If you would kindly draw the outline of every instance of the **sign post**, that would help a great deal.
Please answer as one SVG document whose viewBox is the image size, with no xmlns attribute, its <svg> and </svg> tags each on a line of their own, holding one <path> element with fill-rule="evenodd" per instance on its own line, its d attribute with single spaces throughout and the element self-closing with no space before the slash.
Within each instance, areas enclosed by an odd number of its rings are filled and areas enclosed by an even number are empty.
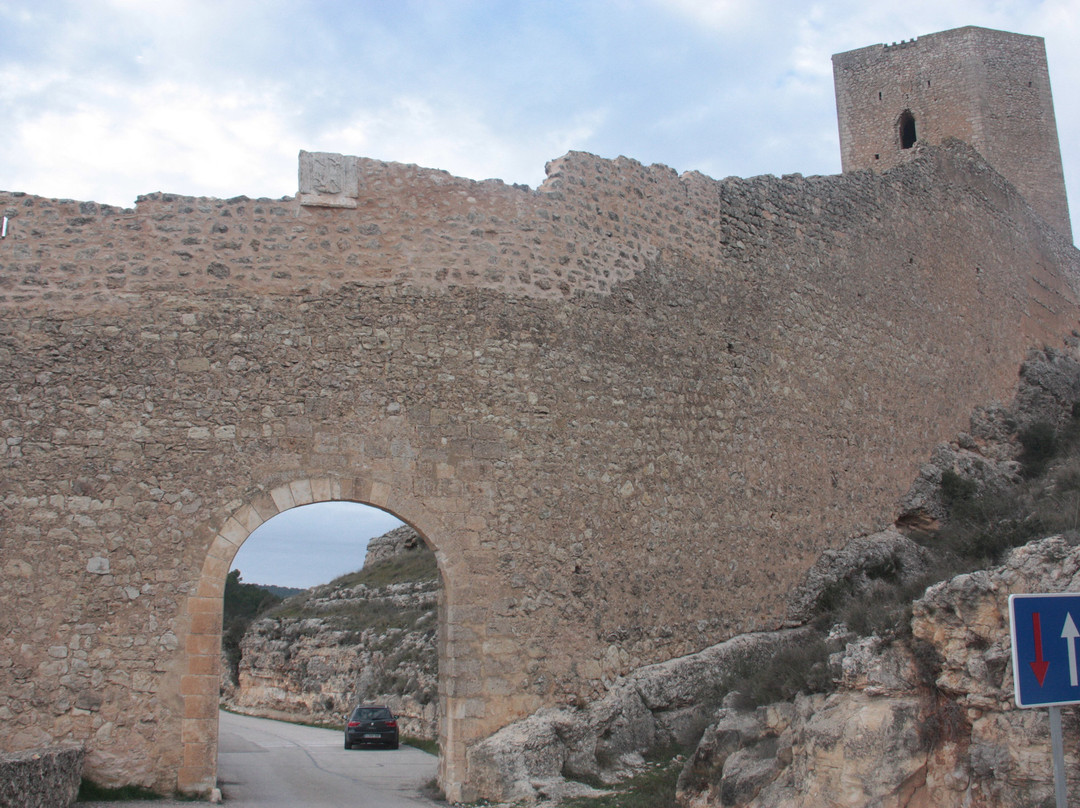
<svg viewBox="0 0 1080 808">
<path fill-rule="evenodd" d="M 1049 707 L 1056 801 L 1058 808 L 1066 808 L 1067 799 L 1061 714 L 1061 705 L 1080 703 L 1080 674 L 1077 657 L 1077 641 L 1080 636 L 1076 621 L 1080 619 L 1080 594 L 1010 595 L 1009 602 L 1012 646 L 1012 661 L 1016 704 L 1022 708 Z"/>
</svg>

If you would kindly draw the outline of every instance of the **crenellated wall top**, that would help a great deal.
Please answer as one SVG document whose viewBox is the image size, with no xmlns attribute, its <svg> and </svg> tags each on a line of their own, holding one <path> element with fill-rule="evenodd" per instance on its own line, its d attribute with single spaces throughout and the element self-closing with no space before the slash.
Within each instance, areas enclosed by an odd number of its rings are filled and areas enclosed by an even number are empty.
<svg viewBox="0 0 1080 808">
<path fill-rule="evenodd" d="M 0 191 L 0 214 L 7 218 L 7 233 L 0 243 L 0 307 L 45 305 L 55 313 L 121 305 L 132 295 L 201 293 L 319 296 L 351 284 L 438 291 L 451 286 L 483 288 L 516 297 L 562 300 L 584 295 L 607 295 L 667 253 L 687 257 L 718 272 L 738 271 L 758 249 L 777 250 L 793 259 L 807 238 L 836 248 L 869 221 L 863 211 L 885 205 L 937 181 L 941 152 L 935 149 L 926 157 L 882 176 L 864 172 L 829 177 L 773 176 L 718 181 L 696 172 L 679 175 L 670 167 L 572 152 L 547 164 L 547 178 L 539 188 L 459 178 L 442 171 L 363 158 L 302 153 L 299 195 L 277 199 L 197 198 L 158 193 L 139 196 L 134 209 Z M 1014 204 L 1024 204 L 1001 178 L 983 166 L 972 174 L 996 196 L 1015 194 Z M 979 162 L 979 157 L 961 143 L 952 145 L 949 158 Z"/>
</svg>

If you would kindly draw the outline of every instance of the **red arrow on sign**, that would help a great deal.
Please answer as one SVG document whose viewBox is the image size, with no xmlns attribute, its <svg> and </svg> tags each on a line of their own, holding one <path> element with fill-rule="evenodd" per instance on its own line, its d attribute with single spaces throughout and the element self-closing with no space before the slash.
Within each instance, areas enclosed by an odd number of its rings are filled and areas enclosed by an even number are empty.
<svg viewBox="0 0 1080 808">
<path fill-rule="evenodd" d="M 1036 660 L 1029 663 L 1035 675 L 1040 687 L 1042 687 L 1047 671 L 1049 663 L 1043 659 L 1043 648 L 1042 643 L 1040 613 L 1036 612 L 1032 614 Z"/>
</svg>

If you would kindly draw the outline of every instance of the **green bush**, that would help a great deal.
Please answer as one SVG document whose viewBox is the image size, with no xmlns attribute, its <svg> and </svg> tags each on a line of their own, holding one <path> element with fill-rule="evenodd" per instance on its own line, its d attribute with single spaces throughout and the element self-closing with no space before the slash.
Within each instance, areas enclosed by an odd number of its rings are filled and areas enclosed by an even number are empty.
<svg viewBox="0 0 1080 808">
<path fill-rule="evenodd" d="M 241 656 L 240 643 L 251 622 L 257 617 L 281 602 L 281 598 L 275 595 L 265 588 L 258 585 L 242 583 L 240 570 L 234 569 L 227 576 L 223 600 L 223 632 L 222 639 L 223 649 L 234 683 L 238 678 Z"/>
<path fill-rule="evenodd" d="M 822 635 L 813 635 L 806 639 L 781 648 L 767 658 L 750 654 L 734 664 L 723 679 L 722 690 L 736 694 L 736 706 L 747 709 L 776 702 L 790 700 L 800 693 L 807 694 L 829 692 L 836 687 L 828 666 L 829 650 Z"/>
<path fill-rule="evenodd" d="M 439 743 L 435 740 L 423 739 L 408 735 L 401 735 L 401 743 L 415 748 L 425 752 L 431 755 L 438 756 L 439 752 Z"/>
<path fill-rule="evenodd" d="M 942 496 L 946 504 L 951 505 L 955 503 L 970 500 L 978 492 L 978 484 L 973 480 L 963 476 L 951 469 L 947 469 L 942 474 L 940 484 Z"/>
<path fill-rule="evenodd" d="M 675 793 L 678 779 L 684 761 L 681 756 L 676 756 L 664 762 L 654 762 L 643 770 L 608 793 L 597 797 L 582 797 L 574 798 L 563 803 L 564 808 L 677 808 Z"/>
<path fill-rule="evenodd" d="M 437 581 L 439 576 L 437 563 L 434 554 L 425 547 L 417 550 L 402 553 L 391 558 L 366 566 L 360 570 L 341 576 L 331 581 L 329 585 L 337 588 L 354 587 L 362 584 L 372 588 L 377 588 L 396 583 L 420 581 Z"/>
<path fill-rule="evenodd" d="M 1005 552 L 1046 533 L 1046 524 L 1038 517 L 1029 486 L 1019 485 L 1004 489 L 984 489 L 970 498 L 953 503 L 948 521 L 936 534 L 926 539 L 924 543 L 932 550 L 953 555 L 965 563 L 969 569 L 984 568 L 999 562 Z"/>
<path fill-rule="evenodd" d="M 1057 432 L 1053 424 L 1045 421 L 1038 421 L 1021 430 L 1018 437 L 1022 447 L 1022 451 L 1019 459 L 1023 468 L 1023 473 L 1026 478 L 1032 478 L 1041 475 L 1045 469 L 1048 462 L 1057 454 L 1059 446 Z"/>
<path fill-rule="evenodd" d="M 843 623 L 852 631 L 861 636 L 876 635 L 889 638 L 904 631 L 910 614 L 910 602 L 921 594 L 927 585 L 937 580 L 927 580 L 922 577 L 905 583 L 902 563 L 898 558 L 887 557 L 861 569 L 849 577 L 835 581 L 823 590 L 816 604 L 817 617 L 811 623 L 822 633 L 838 623 Z"/>
<path fill-rule="evenodd" d="M 841 618 L 850 630 L 860 636 L 876 636 L 889 637 L 901 630 L 910 616 L 911 599 L 919 595 L 926 587 L 921 585 L 903 586 L 896 583 L 878 582 L 861 598 L 849 600 L 839 612 Z"/>
</svg>

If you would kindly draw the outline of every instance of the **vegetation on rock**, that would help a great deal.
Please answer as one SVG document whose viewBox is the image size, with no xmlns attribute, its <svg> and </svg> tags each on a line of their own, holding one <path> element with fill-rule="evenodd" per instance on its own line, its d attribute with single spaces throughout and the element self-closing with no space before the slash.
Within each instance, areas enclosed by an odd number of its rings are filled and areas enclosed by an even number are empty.
<svg viewBox="0 0 1080 808">
<path fill-rule="evenodd" d="M 222 644 L 224 659 L 227 666 L 226 675 L 231 683 L 237 682 L 241 655 L 241 641 L 252 621 L 260 615 L 281 602 L 281 597 L 266 587 L 259 585 L 242 583 L 240 570 L 234 569 L 227 575 L 223 600 L 223 613 Z"/>
</svg>

